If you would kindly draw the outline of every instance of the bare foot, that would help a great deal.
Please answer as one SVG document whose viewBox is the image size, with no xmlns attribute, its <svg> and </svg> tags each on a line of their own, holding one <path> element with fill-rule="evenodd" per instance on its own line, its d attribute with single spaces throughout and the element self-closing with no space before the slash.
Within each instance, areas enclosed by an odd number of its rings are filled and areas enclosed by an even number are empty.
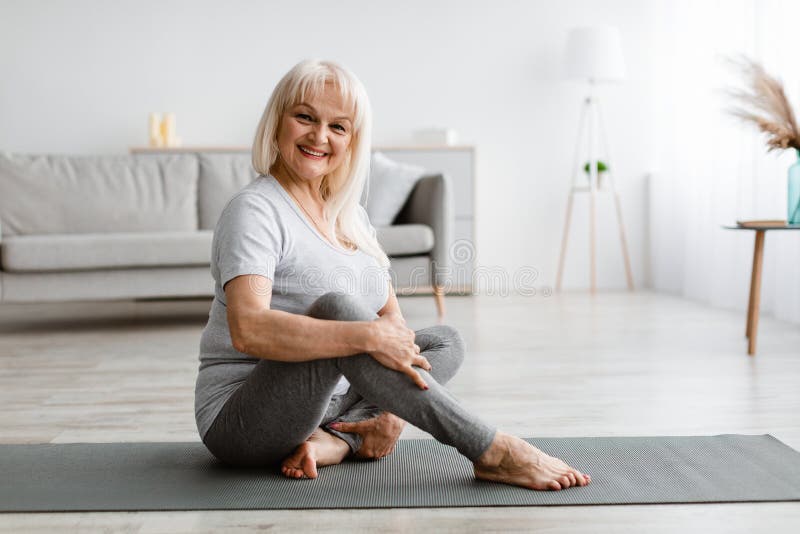
<svg viewBox="0 0 800 534">
<path fill-rule="evenodd" d="M 498 431 L 490 447 L 474 464 L 474 471 L 476 478 L 520 486 L 536 490 L 558 490 L 573 486 L 586 486 L 592 478 L 569 466 L 561 460 L 550 456 L 519 438 Z"/>
<path fill-rule="evenodd" d="M 317 467 L 321 467 L 340 463 L 350 452 L 349 444 L 335 436 L 317 428 L 307 440 L 295 449 L 296 450 L 282 462 L 281 472 L 289 478 L 317 478 L 318 474 Z"/>
</svg>

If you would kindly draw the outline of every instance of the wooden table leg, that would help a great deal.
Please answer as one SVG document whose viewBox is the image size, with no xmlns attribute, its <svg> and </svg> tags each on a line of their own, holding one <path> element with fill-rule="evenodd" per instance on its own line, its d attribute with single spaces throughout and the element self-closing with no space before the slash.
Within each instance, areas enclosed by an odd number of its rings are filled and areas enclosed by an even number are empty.
<svg viewBox="0 0 800 534">
<path fill-rule="evenodd" d="M 761 280 L 765 234 L 765 230 L 756 230 L 750 292 L 747 323 L 748 351 L 748 355 L 752 356 L 755 355 L 759 314 L 760 298 Z"/>
<path fill-rule="evenodd" d="M 756 271 L 756 257 L 757 243 L 754 247 L 753 261 L 751 269 L 751 276 L 749 292 L 749 296 L 746 321 L 746 338 L 750 338 L 752 327 L 752 314 L 754 298 L 754 294 Z"/>
</svg>

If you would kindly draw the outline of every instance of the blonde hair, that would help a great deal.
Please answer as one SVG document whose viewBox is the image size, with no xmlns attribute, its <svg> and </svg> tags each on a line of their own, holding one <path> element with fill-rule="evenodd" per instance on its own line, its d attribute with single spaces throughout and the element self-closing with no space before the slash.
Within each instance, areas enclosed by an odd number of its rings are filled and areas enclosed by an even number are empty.
<svg viewBox="0 0 800 534">
<path fill-rule="evenodd" d="M 259 174 L 268 175 L 279 156 L 277 136 L 283 114 L 290 107 L 304 101 L 307 97 L 322 94 L 326 84 L 333 84 L 344 100 L 353 110 L 353 134 L 343 163 L 336 169 L 323 177 L 320 186 L 320 194 L 325 202 L 324 211 L 330 223 L 328 230 L 336 243 L 339 235 L 366 253 L 376 258 L 381 266 L 389 267 L 389 259 L 359 213 L 361 209 L 359 202 L 368 180 L 370 163 L 372 119 L 371 106 L 364 86 L 353 73 L 335 62 L 311 59 L 299 62 L 278 82 L 271 95 L 257 127 L 252 152 L 252 165 Z"/>
</svg>

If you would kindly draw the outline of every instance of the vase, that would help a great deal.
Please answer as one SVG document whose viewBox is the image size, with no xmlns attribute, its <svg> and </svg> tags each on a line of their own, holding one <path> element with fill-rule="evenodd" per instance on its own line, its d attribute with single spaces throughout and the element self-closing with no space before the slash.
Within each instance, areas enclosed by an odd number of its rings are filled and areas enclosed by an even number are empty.
<svg viewBox="0 0 800 534">
<path fill-rule="evenodd" d="M 800 224 L 800 150 L 798 150 L 798 160 L 788 169 L 788 179 L 787 198 L 788 196 L 787 224 Z"/>
</svg>

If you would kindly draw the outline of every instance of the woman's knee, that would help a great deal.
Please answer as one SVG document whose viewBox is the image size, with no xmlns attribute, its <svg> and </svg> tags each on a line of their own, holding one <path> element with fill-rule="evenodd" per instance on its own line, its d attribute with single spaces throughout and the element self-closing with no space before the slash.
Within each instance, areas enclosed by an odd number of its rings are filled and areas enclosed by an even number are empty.
<svg viewBox="0 0 800 534">
<path fill-rule="evenodd" d="M 370 310 L 362 300 L 345 293 L 331 291 L 317 298 L 308 310 L 307 315 L 318 319 L 352 321 L 359 321 L 372 320 L 377 318 L 377 314 Z"/>
<path fill-rule="evenodd" d="M 457 356 L 459 363 L 463 362 L 466 351 L 466 344 L 460 332 L 452 326 L 446 325 L 440 325 L 443 326 L 453 347 L 453 353 Z"/>
<path fill-rule="evenodd" d="M 438 347 L 448 347 L 447 353 L 449 357 L 457 367 L 460 367 L 465 357 L 466 347 L 465 341 L 459 331 L 453 327 L 448 325 L 437 325 L 425 331 L 434 336 L 435 340 L 431 348 Z"/>
</svg>

